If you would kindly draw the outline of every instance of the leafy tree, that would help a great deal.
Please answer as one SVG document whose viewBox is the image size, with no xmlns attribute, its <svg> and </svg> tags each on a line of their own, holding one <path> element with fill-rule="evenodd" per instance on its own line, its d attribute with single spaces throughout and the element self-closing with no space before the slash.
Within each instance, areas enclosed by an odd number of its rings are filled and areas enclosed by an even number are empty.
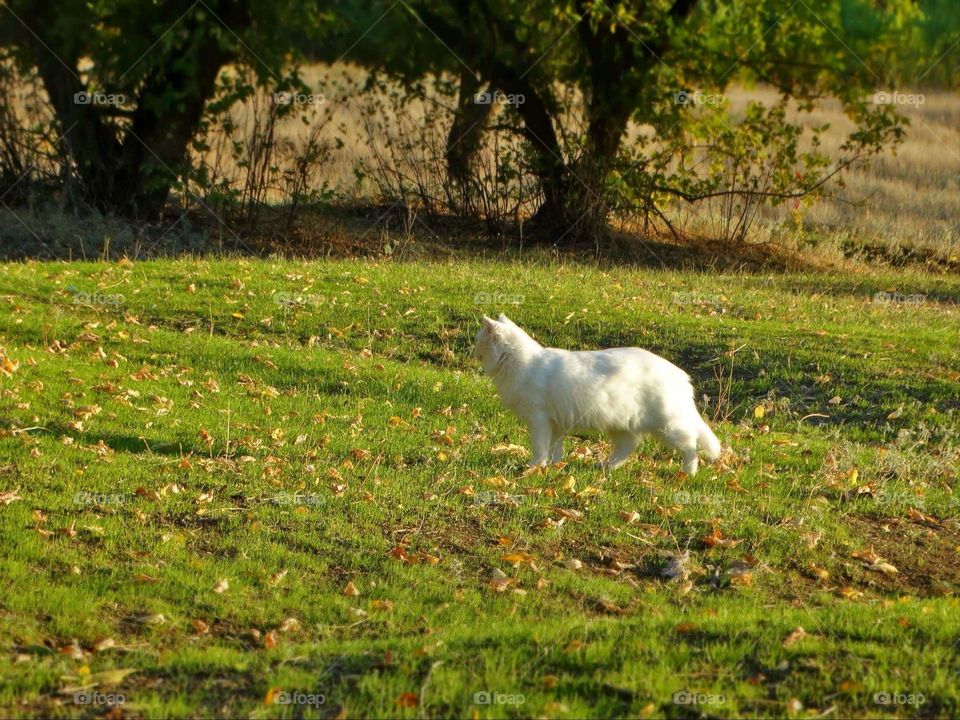
<svg viewBox="0 0 960 720">
<path fill-rule="evenodd" d="M 915 11 L 909 0 L 885 2 L 814 0 L 790 6 L 771 0 L 652 0 L 640 1 L 568 0 L 564 2 L 495 0 L 409 0 L 404 46 L 423 44 L 448 57 L 440 66 L 463 68 L 494 88 L 517 97 L 515 131 L 524 137 L 543 196 L 537 219 L 546 229 L 593 235 L 613 211 L 631 210 L 662 216 L 662 206 L 677 199 L 692 201 L 729 193 L 776 202 L 815 193 L 842 168 L 900 139 L 903 123 L 891 107 L 871 103 L 871 91 L 882 82 L 872 68 L 881 66 L 883 52 L 903 30 L 903 19 Z M 838 97 L 857 125 L 834 164 L 815 149 L 803 151 L 800 126 L 788 119 L 787 106 L 792 99 L 808 110 L 821 98 Z M 733 118 L 723 93 L 732 82 L 769 84 L 780 90 L 781 100 L 775 107 L 751 106 L 742 122 Z M 843 20 L 857 9 L 869 10 L 872 27 L 867 37 L 849 30 Z M 397 43 L 383 45 L 388 62 Z"/>
<path fill-rule="evenodd" d="M 0 12 L 0 42 L 24 73 L 36 73 L 47 95 L 69 155 L 70 170 L 78 182 L 80 199 L 104 210 L 139 216 L 155 216 L 162 208 L 185 163 L 187 151 L 210 101 L 216 99 L 222 108 L 252 92 L 248 82 L 229 78 L 218 80 L 224 67 L 236 62 L 254 69 L 258 81 L 282 89 L 298 86 L 297 75 L 279 75 L 288 49 L 284 33 L 286 26 L 325 28 L 328 19 L 313 2 L 241 0 L 175 0 L 155 4 L 130 0 L 9 0 Z"/>
</svg>

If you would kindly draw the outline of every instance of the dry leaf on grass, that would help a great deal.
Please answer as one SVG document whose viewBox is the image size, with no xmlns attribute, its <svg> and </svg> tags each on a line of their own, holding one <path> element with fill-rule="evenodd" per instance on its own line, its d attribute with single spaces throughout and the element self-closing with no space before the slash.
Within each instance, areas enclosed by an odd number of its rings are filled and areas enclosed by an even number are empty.
<svg viewBox="0 0 960 720">
<path fill-rule="evenodd" d="M 718 528 L 714 528 L 710 534 L 702 538 L 702 542 L 710 548 L 716 547 L 725 548 L 735 548 L 739 543 L 739 541 L 734 539 L 726 538 Z"/>
<path fill-rule="evenodd" d="M 782 643 L 783 647 L 788 647 L 798 642 L 807 636 L 805 629 L 801 626 L 800 626 L 788 634 Z"/>
<path fill-rule="evenodd" d="M 859 559 L 866 569 L 885 574 L 895 574 L 899 572 L 898 569 L 876 553 L 872 548 L 868 551 L 857 551 L 852 553 L 852 557 Z"/>
</svg>

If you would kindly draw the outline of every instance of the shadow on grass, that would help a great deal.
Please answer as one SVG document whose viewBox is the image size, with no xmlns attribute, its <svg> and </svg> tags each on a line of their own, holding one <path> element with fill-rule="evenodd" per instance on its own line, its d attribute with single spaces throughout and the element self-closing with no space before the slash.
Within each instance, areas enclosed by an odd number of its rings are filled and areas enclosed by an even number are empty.
<svg viewBox="0 0 960 720">
<path fill-rule="evenodd" d="M 61 423 L 52 422 L 45 427 L 49 434 L 56 437 L 64 436 L 71 437 L 80 447 L 92 447 L 102 442 L 104 447 L 108 448 L 114 452 L 132 455 L 161 455 L 169 457 L 183 457 L 191 455 L 208 456 L 209 450 L 182 438 L 172 440 L 150 439 L 142 435 L 138 436 L 88 431 L 79 434 L 74 430 Z"/>
<path fill-rule="evenodd" d="M 419 214 L 411 231 L 400 207 L 374 204 L 329 204 L 303 209 L 295 222 L 277 222 L 278 208 L 266 208 L 260 221 L 232 223 L 213 216 L 208 209 L 184 212 L 171 210 L 155 222 L 134 222 L 91 212 L 76 216 L 54 208 L 17 208 L 0 213 L 0 260 L 114 260 L 124 257 L 143 259 L 163 257 L 230 256 L 313 258 L 342 257 L 388 257 L 392 259 L 469 259 L 502 255 L 516 259 L 544 257 L 611 266 L 694 269 L 708 271 L 761 269 L 774 272 L 822 268 L 822 263 L 777 245 L 713 241 L 699 238 L 608 230 L 602 238 L 583 240 L 555 228 L 538 232 L 527 226 L 493 225 L 468 217 Z"/>
</svg>

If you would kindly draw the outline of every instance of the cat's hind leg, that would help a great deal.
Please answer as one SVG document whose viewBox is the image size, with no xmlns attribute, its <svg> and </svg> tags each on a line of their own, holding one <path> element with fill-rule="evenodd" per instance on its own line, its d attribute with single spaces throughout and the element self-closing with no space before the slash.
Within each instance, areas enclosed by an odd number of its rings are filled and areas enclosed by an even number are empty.
<svg viewBox="0 0 960 720">
<path fill-rule="evenodd" d="M 617 431 L 608 433 L 613 446 L 612 451 L 608 458 L 603 462 L 604 466 L 610 469 L 615 469 L 624 463 L 640 442 L 641 436 L 637 434 L 627 431 Z"/>
</svg>

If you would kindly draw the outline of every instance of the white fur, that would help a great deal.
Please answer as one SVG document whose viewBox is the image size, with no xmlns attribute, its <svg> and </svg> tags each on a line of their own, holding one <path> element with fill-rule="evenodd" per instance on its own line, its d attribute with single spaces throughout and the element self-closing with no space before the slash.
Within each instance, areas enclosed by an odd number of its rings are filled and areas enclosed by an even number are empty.
<svg viewBox="0 0 960 720">
<path fill-rule="evenodd" d="M 594 431 L 607 434 L 614 448 L 604 464 L 614 469 L 625 462 L 645 434 L 653 434 L 670 447 L 682 452 L 683 472 L 693 476 L 698 468 L 698 447 L 710 463 L 720 457 L 721 445 L 696 409 L 692 385 L 687 374 L 668 361 L 648 351 L 636 347 L 577 352 L 543 347 L 503 314 L 497 322 L 485 316 L 476 340 L 476 352 L 486 374 L 492 378 L 504 405 L 526 423 L 531 437 L 532 451 L 531 465 L 559 462 L 563 456 L 563 437 L 569 433 Z"/>
</svg>

